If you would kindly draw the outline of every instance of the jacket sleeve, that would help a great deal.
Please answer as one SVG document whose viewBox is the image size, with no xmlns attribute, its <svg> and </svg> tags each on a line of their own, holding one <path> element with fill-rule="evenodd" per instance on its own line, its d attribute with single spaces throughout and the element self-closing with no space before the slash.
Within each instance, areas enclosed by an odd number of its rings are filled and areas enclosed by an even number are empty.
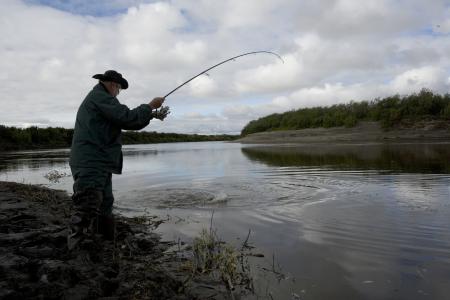
<svg viewBox="0 0 450 300">
<path fill-rule="evenodd" d="M 120 103 L 115 97 L 109 96 L 104 96 L 95 103 L 96 107 L 105 118 L 116 124 L 125 130 L 139 130 L 147 126 L 152 118 L 151 109 L 149 105 L 143 104 L 133 109 L 129 109 L 126 105 Z"/>
</svg>

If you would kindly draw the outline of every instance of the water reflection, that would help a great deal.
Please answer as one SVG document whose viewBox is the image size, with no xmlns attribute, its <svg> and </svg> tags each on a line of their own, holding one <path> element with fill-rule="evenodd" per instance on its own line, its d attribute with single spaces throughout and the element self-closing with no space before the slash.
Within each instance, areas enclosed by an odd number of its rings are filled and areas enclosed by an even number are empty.
<svg viewBox="0 0 450 300">
<path fill-rule="evenodd" d="M 119 213 L 138 214 L 146 212 L 169 220 L 158 229 L 169 239 L 190 241 L 204 227 L 210 227 L 212 209 L 214 213 L 214 224 L 221 238 L 230 242 L 239 237 L 238 247 L 250 228 L 252 232 L 251 242 L 266 258 L 254 260 L 255 284 L 259 290 L 260 299 L 294 299 L 293 293 L 304 299 L 416 299 L 427 295 L 431 299 L 444 299 L 450 292 L 450 188 L 450 144 L 427 144 L 301 145 L 242 145 L 234 143 L 180 143 L 176 144 L 140 145 L 126 146 L 124 150 L 124 173 L 113 177 L 117 209 Z M 68 149 L 64 150 L 0 153 L 0 180 L 26 181 L 32 183 L 49 183 L 43 176 L 53 168 L 68 173 Z M 273 258 L 290 280 L 278 281 L 270 273 L 258 271 L 272 268 Z M 50 186 L 71 191 L 72 179 L 66 176 L 59 184 Z"/>
<path fill-rule="evenodd" d="M 343 170 L 380 170 L 413 173 L 435 173 L 446 174 L 450 173 L 450 144 L 372 144 L 350 145 L 335 145 L 319 144 L 321 145 L 283 146 L 255 146 L 242 148 L 243 154 L 251 160 L 261 162 L 271 166 L 304 166 L 306 167 L 317 166 L 324 168 Z"/>
<path fill-rule="evenodd" d="M 30 169 L 53 168 L 57 168 L 65 166 L 68 162 L 69 156 L 69 149 L 59 149 L 55 150 L 34 150 L 10 152 L 0 152 L 0 171 L 16 171 L 28 168 Z"/>
</svg>

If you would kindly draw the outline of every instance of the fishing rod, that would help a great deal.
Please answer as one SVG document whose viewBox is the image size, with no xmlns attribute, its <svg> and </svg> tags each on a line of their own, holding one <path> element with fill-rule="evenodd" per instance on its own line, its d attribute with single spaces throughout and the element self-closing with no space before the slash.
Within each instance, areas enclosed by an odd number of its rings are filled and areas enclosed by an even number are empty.
<svg viewBox="0 0 450 300">
<path fill-rule="evenodd" d="M 244 53 L 225 60 L 217 64 L 212 66 L 189 79 L 174 89 L 164 96 L 164 100 L 166 98 L 177 90 L 191 81 L 212 69 L 217 67 L 225 63 L 243 56 L 254 54 L 258 54 L 263 53 L 270 54 L 275 56 L 281 60 L 284 64 L 283 58 L 282 60 L 281 56 L 276 53 L 268 51 L 254 51 L 252 52 Z M 168 106 L 162 106 L 159 110 L 157 109 L 152 113 L 153 117 L 163 121 L 166 117 L 170 112 L 170 110 Z"/>
<path fill-rule="evenodd" d="M 177 87 L 164 96 L 165 99 L 167 97 L 177 90 L 191 81 L 196 78 L 214 68 L 218 67 L 218 66 L 235 59 L 244 56 L 254 54 L 265 53 L 269 54 L 274 55 L 277 57 L 284 63 L 283 58 L 282 60 L 281 56 L 276 53 L 269 51 L 254 51 L 252 52 L 244 53 L 225 60 L 205 70 L 194 76 Z"/>
</svg>

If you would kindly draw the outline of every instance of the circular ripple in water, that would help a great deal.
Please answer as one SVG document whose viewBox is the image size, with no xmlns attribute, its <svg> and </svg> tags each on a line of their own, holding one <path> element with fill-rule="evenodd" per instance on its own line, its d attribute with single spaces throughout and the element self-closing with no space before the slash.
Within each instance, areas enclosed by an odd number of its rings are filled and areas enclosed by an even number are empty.
<svg viewBox="0 0 450 300">
<path fill-rule="evenodd" d="M 215 192 L 198 189 L 177 188 L 175 189 L 161 189 L 157 190 L 141 191 L 136 194 L 134 202 L 140 206 L 153 206 L 159 208 L 187 208 L 211 206 L 223 205 L 227 203 L 227 194 L 223 192 Z"/>
</svg>

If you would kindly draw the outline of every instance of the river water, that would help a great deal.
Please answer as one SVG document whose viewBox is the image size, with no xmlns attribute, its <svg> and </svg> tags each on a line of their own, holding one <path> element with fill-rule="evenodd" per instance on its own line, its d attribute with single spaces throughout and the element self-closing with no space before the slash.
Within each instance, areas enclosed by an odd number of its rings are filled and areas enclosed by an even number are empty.
<svg viewBox="0 0 450 300">
<path fill-rule="evenodd" d="M 249 241 L 257 253 L 263 253 L 265 257 L 251 259 L 257 295 L 247 298 L 270 299 L 450 299 L 450 144 L 441 143 L 427 144 L 277 145 L 242 145 L 238 143 L 204 142 L 124 146 L 124 169 L 122 175 L 113 176 L 116 211 L 126 215 L 156 215 L 166 220 L 158 230 L 166 239 L 191 241 L 204 228 L 209 228 L 212 216 L 213 226 L 221 238 L 239 247 L 250 233 Z M 43 176 L 53 170 L 70 175 L 68 163 L 69 149 L 0 153 L 0 180 L 42 184 L 71 192 L 72 179 L 69 175 L 54 184 Z"/>
</svg>

